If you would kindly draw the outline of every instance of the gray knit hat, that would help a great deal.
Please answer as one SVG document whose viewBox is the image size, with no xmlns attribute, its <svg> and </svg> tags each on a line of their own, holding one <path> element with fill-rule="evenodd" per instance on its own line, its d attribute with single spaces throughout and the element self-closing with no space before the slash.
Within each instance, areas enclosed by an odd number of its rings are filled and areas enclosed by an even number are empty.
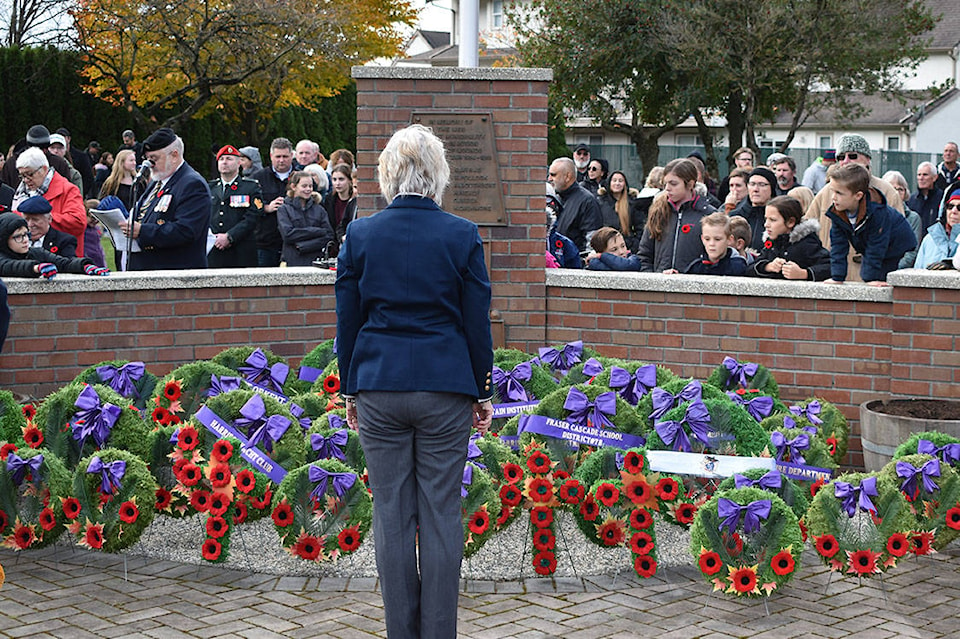
<svg viewBox="0 0 960 639">
<path fill-rule="evenodd" d="M 865 138 L 857 134 L 845 134 L 839 140 L 836 147 L 836 154 L 838 157 L 845 153 L 852 152 L 872 157 L 870 147 Z"/>
</svg>

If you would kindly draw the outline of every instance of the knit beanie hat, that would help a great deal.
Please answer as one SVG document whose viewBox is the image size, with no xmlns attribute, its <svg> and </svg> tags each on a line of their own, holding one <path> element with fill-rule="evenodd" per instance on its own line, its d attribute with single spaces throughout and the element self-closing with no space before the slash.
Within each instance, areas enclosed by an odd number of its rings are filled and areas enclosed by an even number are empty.
<svg viewBox="0 0 960 639">
<path fill-rule="evenodd" d="M 769 169 L 762 166 L 758 166 L 751 171 L 748 178 L 749 183 L 749 177 L 757 176 L 761 177 L 770 184 L 771 192 L 771 197 L 775 196 L 777 192 L 777 180 L 775 174 Z"/>
<path fill-rule="evenodd" d="M 872 157 L 870 147 L 866 140 L 862 136 L 855 134 L 844 134 L 837 143 L 836 152 L 837 157 L 849 152 L 853 152 L 864 155 L 868 157 Z"/>
</svg>

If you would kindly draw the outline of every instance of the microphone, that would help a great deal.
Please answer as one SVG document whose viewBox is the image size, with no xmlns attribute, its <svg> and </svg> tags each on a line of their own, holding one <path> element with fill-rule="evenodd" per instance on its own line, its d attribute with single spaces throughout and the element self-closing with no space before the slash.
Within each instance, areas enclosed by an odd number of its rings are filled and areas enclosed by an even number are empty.
<svg viewBox="0 0 960 639">
<path fill-rule="evenodd" d="M 138 181 L 148 173 L 153 166 L 150 160 L 146 159 L 145 158 L 138 172 L 134 178 L 134 182 Z"/>
</svg>

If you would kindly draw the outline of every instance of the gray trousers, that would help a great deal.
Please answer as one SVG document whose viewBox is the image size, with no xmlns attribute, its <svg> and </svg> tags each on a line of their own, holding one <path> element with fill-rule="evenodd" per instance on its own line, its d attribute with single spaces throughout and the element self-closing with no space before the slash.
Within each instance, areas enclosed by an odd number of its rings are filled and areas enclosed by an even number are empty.
<svg viewBox="0 0 960 639">
<path fill-rule="evenodd" d="M 472 421 L 473 398 L 458 394 L 427 392 L 365 392 L 357 394 L 359 430 L 373 496 L 373 523 L 376 559 L 385 611 L 387 633 L 390 639 L 454 639 L 456 635 L 460 569 L 463 550 L 463 535 L 460 491 Z"/>
</svg>

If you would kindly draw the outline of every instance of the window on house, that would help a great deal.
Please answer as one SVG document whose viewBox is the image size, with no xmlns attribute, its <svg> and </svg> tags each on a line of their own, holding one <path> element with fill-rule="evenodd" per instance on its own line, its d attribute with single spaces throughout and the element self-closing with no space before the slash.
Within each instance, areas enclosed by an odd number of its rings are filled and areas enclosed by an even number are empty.
<svg viewBox="0 0 960 639">
<path fill-rule="evenodd" d="M 823 149 L 828 149 L 832 148 L 832 137 L 828 135 L 819 136 L 819 144 L 818 148 Z"/>
<path fill-rule="evenodd" d="M 888 136 L 887 139 L 886 149 L 890 151 L 900 151 L 900 140 L 899 136 Z"/>
<path fill-rule="evenodd" d="M 702 145 L 702 142 L 700 136 L 695 134 L 678 134 L 676 138 L 676 144 L 679 146 L 698 146 Z"/>
<path fill-rule="evenodd" d="M 503 26 L 503 0 L 494 0 L 492 4 L 491 15 L 492 28 L 497 29 Z"/>
</svg>

